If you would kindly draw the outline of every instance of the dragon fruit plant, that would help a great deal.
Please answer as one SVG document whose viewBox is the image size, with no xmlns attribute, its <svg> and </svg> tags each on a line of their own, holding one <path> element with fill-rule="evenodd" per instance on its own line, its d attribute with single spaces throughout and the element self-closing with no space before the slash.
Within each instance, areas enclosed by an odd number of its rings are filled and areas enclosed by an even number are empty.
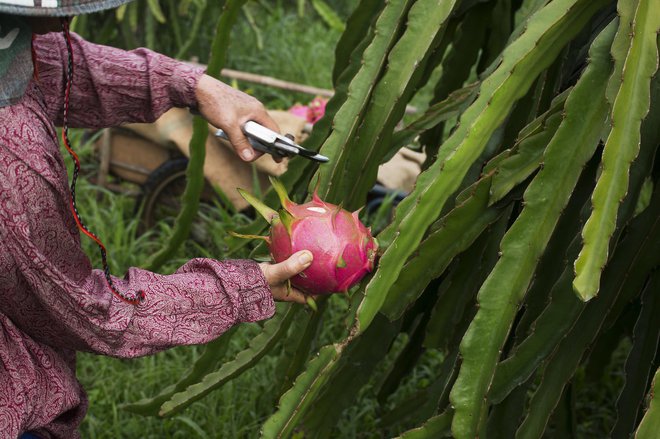
<svg viewBox="0 0 660 439">
<path fill-rule="evenodd" d="M 315 190 L 311 201 L 299 205 L 290 200 L 283 184 L 278 180 L 270 179 L 281 201 L 282 207 L 279 211 L 273 210 L 244 190 L 238 189 L 243 198 L 257 210 L 271 225 L 269 236 L 237 235 L 243 237 L 265 239 L 275 262 L 281 262 L 299 250 L 309 250 L 313 255 L 313 262 L 305 271 L 291 279 L 292 285 L 308 294 L 319 295 L 337 292 L 347 292 L 349 288 L 356 284 L 369 272 L 373 270 L 378 245 L 370 230 L 359 220 L 357 211 L 352 213 L 338 206 L 322 201 Z"/>
</svg>

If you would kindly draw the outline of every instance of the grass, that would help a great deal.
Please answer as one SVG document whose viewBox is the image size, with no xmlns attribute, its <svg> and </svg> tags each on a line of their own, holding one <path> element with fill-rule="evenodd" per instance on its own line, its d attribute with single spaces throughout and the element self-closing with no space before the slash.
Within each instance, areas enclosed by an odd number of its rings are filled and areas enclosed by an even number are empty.
<svg viewBox="0 0 660 439">
<path fill-rule="evenodd" d="M 250 438 L 258 436 L 259 427 L 273 411 L 277 400 L 270 376 L 277 363 L 277 351 L 261 360 L 258 365 L 173 418 L 161 419 L 133 415 L 121 409 L 120 405 L 154 395 L 173 382 L 190 367 L 201 352 L 200 346 L 174 348 L 152 356 L 130 360 L 125 360 L 82 353 L 78 357 L 77 374 L 89 397 L 89 411 L 81 427 L 82 438 Z M 333 47 L 340 34 L 328 28 L 318 20 L 312 20 L 309 9 L 302 18 L 293 9 L 271 4 L 268 10 L 257 8 L 255 18 L 264 43 L 262 51 L 257 48 L 255 33 L 244 19 L 234 31 L 228 67 L 319 87 L 331 87 L 330 74 L 333 61 Z M 134 198 L 92 186 L 89 180 L 96 173 L 97 163 L 91 146 L 83 141 L 80 132 L 74 132 L 73 140 L 85 166 L 78 187 L 78 203 L 85 222 L 106 243 L 112 273 L 121 276 L 130 266 L 143 266 L 151 254 L 164 245 L 168 226 L 162 225 L 159 231 L 136 237 L 137 221 L 134 214 Z M 218 238 L 209 246 L 202 248 L 192 243 L 182 248 L 161 272 L 171 272 L 191 257 L 212 255 L 218 259 L 224 258 L 221 234 L 245 221 L 245 216 L 214 213 L 212 209 L 206 209 L 201 221 Z M 236 84 L 242 89 L 254 95 L 272 109 L 287 108 L 297 102 L 307 102 L 313 97 L 245 84 Z M 246 324 L 239 327 L 232 337 L 227 358 L 244 348 L 260 329 L 259 324 Z M 98 250 L 93 242 L 83 238 L 83 246 L 97 268 L 101 265 Z M 231 257 L 247 257 L 247 250 Z"/>
</svg>

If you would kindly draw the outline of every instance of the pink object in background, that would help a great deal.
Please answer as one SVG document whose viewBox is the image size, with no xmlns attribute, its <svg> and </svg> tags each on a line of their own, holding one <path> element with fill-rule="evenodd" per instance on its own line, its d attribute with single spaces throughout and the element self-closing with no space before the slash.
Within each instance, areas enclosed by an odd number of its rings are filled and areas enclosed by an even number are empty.
<svg viewBox="0 0 660 439">
<path fill-rule="evenodd" d="M 307 105 L 296 104 L 288 110 L 288 111 L 297 116 L 305 119 L 308 123 L 314 124 L 323 117 L 327 103 L 327 99 L 320 97 L 316 97 Z"/>
</svg>

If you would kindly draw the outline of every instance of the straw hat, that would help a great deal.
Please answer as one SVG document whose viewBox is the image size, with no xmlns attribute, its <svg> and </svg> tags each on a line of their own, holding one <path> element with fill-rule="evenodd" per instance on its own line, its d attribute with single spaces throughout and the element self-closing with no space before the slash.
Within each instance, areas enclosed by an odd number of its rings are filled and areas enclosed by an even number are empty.
<svg viewBox="0 0 660 439">
<path fill-rule="evenodd" d="M 64 16 L 70 16 L 99 11 L 116 7 L 122 4 L 127 3 L 132 0 L 0 0 L 0 13 L 4 13 L 27 16 L 49 16 L 53 17 Z"/>
</svg>

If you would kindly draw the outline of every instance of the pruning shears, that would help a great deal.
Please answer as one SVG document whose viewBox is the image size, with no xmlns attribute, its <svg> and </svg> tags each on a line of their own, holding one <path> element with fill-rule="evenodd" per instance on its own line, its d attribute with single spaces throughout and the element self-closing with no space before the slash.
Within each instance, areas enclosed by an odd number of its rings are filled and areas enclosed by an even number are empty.
<svg viewBox="0 0 660 439">
<path fill-rule="evenodd" d="M 248 121 L 243 125 L 242 130 L 255 150 L 270 154 L 278 158 L 300 156 L 317 162 L 324 163 L 329 161 L 328 157 L 322 155 L 296 144 L 291 135 L 282 135 L 254 121 Z M 230 140 L 223 130 L 219 129 L 215 132 L 215 136 L 226 140 Z"/>
</svg>

